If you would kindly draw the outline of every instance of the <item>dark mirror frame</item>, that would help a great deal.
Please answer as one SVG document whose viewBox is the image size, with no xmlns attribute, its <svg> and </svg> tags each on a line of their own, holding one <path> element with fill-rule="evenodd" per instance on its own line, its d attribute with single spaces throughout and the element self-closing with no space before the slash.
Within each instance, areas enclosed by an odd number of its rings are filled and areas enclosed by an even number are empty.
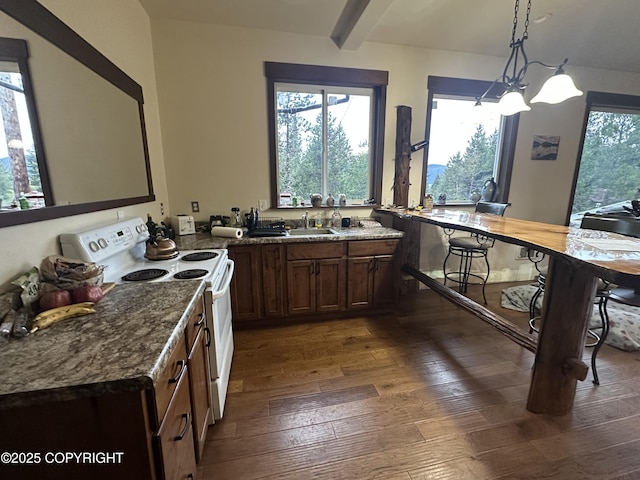
<svg viewBox="0 0 640 480">
<path fill-rule="evenodd" d="M 142 87 L 74 31 L 35 0 L 1 0 L 0 10 L 42 37 L 63 51 L 137 101 L 138 105 L 149 195 L 71 205 L 48 206 L 38 209 L 13 211 L 0 213 L 0 227 L 24 224 L 143 203 L 155 201 L 152 180 L 143 109 L 144 105 Z M 38 158 L 46 156 L 39 152 Z"/>
</svg>

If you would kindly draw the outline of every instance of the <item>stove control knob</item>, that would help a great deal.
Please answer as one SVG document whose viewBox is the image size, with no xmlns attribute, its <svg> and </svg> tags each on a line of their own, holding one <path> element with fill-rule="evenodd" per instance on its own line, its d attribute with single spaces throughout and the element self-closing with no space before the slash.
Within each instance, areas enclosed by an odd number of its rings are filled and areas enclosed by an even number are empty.
<svg viewBox="0 0 640 480">
<path fill-rule="evenodd" d="M 92 241 L 89 243 L 89 247 L 93 252 L 97 252 L 100 248 L 98 244 L 94 241 Z"/>
<path fill-rule="evenodd" d="M 138 224 L 140 225 L 136 225 L 136 229 L 137 233 L 143 233 L 146 229 L 146 225 L 144 224 Z"/>
<path fill-rule="evenodd" d="M 107 241 L 103 238 L 100 238 L 98 241 L 98 245 L 103 249 L 107 247 L 108 245 Z"/>
</svg>

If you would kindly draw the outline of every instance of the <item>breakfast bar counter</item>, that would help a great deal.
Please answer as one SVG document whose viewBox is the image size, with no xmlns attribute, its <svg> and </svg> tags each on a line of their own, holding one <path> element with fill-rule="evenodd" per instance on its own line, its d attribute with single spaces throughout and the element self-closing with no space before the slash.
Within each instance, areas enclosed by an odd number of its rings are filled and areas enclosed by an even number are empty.
<svg viewBox="0 0 640 480">
<path fill-rule="evenodd" d="M 545 292 L 540 331 L 538 337 L 534 366 L 527 404 L 527 409 L 533 412 L 561 415 L 569 412 L 573 405 L 577 381 L 586 378 L 585 366 L 581 361 L 587 330 L 587 325 L 592 311 L 597 277 L 620 285 L 636 288 L 640 287 L 640 240 L 612 233 L 577 228 L 442 208 L 425 211 L 385 208 L 376 211 L 407 220 L 432 224 L 443 227 L 478 233 L 504 242 L 523 246 L 549 255 L 549 266 L 545 284 Z M 406 270 L 447 297 L 450 290 L 410 266 Z M 518 336 L 523 346 L 527 345 L 526 333 Z"/>
</svg>

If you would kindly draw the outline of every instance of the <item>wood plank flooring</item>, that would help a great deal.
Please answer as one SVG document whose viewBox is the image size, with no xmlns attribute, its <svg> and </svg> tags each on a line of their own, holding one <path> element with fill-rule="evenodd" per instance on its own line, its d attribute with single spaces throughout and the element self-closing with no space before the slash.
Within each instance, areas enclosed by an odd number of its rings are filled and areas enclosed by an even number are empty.
<svg viewBox="0 0 640 480">
<path fill-rule="evenodd" d="M 232 377 L 224 419 L 210 428 L 198 473 L 200 479 L 373 479 L 396 480 L 441 479 L 459 480 L 474 479 L 640 479 L 640 352 L 626 353 L 605 345 L 597 356 L 601 386 L 591 384 L 591 371 L 586 381 L 579 383 L 573 413 L 559 417 L 531 414 L 525 407 L 534 355 L 511 342 L 490 327 L 428 290 L 400 299 L 396 312 L 341 320 L 299 323 L 280 327 L 236 331 Z M 500 290 L 508 285 L 488 285 L 489 307 L 524 328 L 528 315 L 500 307 Z M 585 362 L 589 359 L 592 349 L 585 349 Z M 478 292 L 471 292 L 472 298 L 479 299 Z"/>
</svg>

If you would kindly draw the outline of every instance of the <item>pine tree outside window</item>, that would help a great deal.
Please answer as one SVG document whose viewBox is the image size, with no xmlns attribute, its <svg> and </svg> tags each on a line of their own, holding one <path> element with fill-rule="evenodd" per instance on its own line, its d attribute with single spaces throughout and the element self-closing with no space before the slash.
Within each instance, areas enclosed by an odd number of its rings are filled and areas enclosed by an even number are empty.
<svg viewBox="0 0 640 480">
<path fill-rule="evenodd" d="M 272 177 L 272 205 L 279 208 L 297 206 L 309 207 L 311 194 L 320 194 L 324 202 L 330 193 L 335 199 L 335 206 L 339 205 L 339 195 L 344 194 L 348 205 L 379 204 L 381 193 L 381 161 L 387 74 L 378 71 L 272 63 L 267 62 L 264 67 L 268 78 Z"/>
<path fill-rule="evenodd" d="M 495 201 L 507 202 L 508 197 L 519 114 L 505 118 L 496 112 L 497 95 L 492 92 L 483 99 L 481 106 L 476 106 L 476 98 L 484 93 L 492 82 L 430 76 L 428 80 L 428 100 L 425 138 L 428 140 L 423 157 L 424 173 L 422 182 L 424 195 L 431 194 L 436 202 L 441 195 L 446 196 L 446 204 L 474 204 L 486 181 L 494 177 L 498 185 L 498 197 Z"/>
</svg>

